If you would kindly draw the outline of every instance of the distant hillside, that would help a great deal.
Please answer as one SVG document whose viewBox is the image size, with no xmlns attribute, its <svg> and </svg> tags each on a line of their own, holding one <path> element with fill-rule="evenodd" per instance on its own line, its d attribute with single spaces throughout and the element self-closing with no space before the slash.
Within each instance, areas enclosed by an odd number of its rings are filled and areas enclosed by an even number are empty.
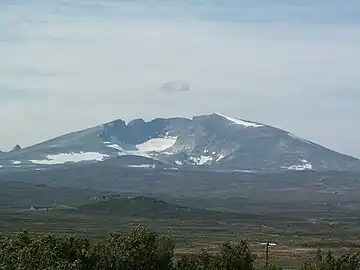
<svg viewBox="0 0 360 270">
<path fill-rule="evenodd" d="M 78 210 L 88 212 L 91 214 L 101 214 L 121 216 L 141 217 L 148 218 L 181 218 L 185 219 L 198 217 L 200 215 L 204 218 L 209 217 L 214 218 L 218 215 L 232 215 L 230 214 L 220 213 L 216 212 L 180 206 L 180 205 L 169 203 L 155 198 L 140 196 L 135 197 L 109 197 L 96 200 L 94 203 L 86 204 L 78 207 Z"/>
</svg>

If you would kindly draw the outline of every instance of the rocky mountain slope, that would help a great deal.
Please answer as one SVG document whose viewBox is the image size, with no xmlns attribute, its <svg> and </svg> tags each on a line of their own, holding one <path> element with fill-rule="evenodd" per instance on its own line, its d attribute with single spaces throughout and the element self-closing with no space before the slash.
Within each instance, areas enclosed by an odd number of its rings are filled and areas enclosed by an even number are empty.
<svg viewBox="0 0 360 270">
<path fill-rule="evenodd" d="M 132 120 L 128 123 L 122 120 L 117 120 L 95 127 L 61 136 L 39 144 L 7 153 L 0 154 L 0 165 L 1 169 L 12 168 L 32 168 L 41 169 L 52 165 L 65 166 L 87 162 L 116 162 L 119 166 L 151 168 L 155 167 L 174 168 L 192 168 L 230 170 L 260 171 L 305 170 L 360 170 L 360 160 L 331 150 L 296 136 L 291 133 L 263 124 L 238 119 L 214 113 L 210 115 L 196 116 L 191 119 L 183 118 L 158 118 L 148 122 L 141 119 Z"/>
</svg>

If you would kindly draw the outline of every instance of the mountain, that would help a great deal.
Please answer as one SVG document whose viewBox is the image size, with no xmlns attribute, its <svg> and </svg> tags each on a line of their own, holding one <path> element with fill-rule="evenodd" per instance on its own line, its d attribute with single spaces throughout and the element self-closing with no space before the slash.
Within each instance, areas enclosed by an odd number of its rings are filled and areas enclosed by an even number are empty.
<svg viewBox="0 0 360 270">
<path fill-rule="evenodd" d="M 23 149 L 22 148 L 21 146 L 17 144 L 18 145 L 14 145 L 16 146 L 11 150 L 9 151 L 12 152 L 17 152 Z"/>
<path fill-rule="evenodd" d="M 17 144 L 18 145 L 14 145 L 16 146 L 9 152 L 16 152 L 21 150 L 23 148 L 21 146 Z"/>
<path fill-rule="evenodd" d="M 173 118 L 158 118 L 147 122 L 142 119 L 136 119 L 127 123 L 120 119 L 94 127 L 64 135 L 36 145 L 0 155 L 0 163 L 1 169 L 12 168 L 35 168 L 39 169 L 51 166 L 67 166 L 95 162 L 112 162 L 120 166 L 148 168 L 156 167 L 177 169 L 186 168 L 226 170 L 265 171 L 304 170 L 360 170 L 360 160 L 331 150 L 283 130 L 264 124 L 234 118 L 215 113 L 208 115 L 195 116 L 191 119 L 177 117 Z"/>
</svg>

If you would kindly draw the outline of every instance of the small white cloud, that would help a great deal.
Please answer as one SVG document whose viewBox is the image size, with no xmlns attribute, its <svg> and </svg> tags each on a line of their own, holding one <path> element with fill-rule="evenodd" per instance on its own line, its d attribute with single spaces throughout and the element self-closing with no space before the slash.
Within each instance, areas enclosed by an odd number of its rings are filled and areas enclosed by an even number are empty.
<svg viewBox="0 0 360 270">
<path fill-rule="evenodd" d="M 178 92 L 187 91 L 191 90 L 189 83 L 185 81 L 179 80 L 172 80 L 174 81 L 169 81 L 163 84 L 160 89 L 163 91 L 168 92 Z"/>
</svg>

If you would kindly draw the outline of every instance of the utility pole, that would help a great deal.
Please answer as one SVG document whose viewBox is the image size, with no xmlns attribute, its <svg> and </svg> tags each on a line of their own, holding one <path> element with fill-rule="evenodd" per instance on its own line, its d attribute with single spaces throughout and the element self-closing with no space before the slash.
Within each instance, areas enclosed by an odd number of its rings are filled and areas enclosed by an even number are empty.
<svg viewBox="0 0 360 270">
<path fill-rule="evenodd" d="M 268 263 L 268 256 L 269 244 L 267 241 L 265 248 L 265 262 L 267 266 Z"/>
<path fill-rule="evenodd" d="M 264 243 L 260 243 L 260 244 L 265 246 L 265 263 L 267 266 L 269 259 L 269 247 L 274 246 L 276 246 L 276 243 L 271 243 L 268 241 Z"/>
</svg>

